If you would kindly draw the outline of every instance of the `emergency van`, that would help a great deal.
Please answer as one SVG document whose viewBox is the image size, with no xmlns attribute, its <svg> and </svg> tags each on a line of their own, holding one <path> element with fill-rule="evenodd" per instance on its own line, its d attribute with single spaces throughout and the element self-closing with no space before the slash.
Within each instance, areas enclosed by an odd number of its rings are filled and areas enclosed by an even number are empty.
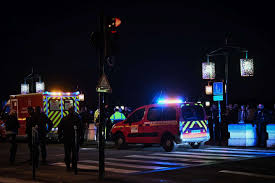
<svg viewBox="0 0 275 183">
<path fill-rule="evenodd" d="M 168 152 L 172 151 L 177 144 L 188 143 L 194 148 L 198 148 L 204 142 L 209 140 L 208 123 L 206 114 L 202 104 L 186 102 L 182 103 L 168 101 L 167 103 L 153 104 L 143 106 L 138 108 L 130 114 L 128 118 L 123 121 L 116 124 L 112 127 L 111 132 L 112 137 L 117 147 L 120 148 L 128 144 L 159 144 Z"/>
<path fill-rule="evenodd" d="M 18 120 L 20 125 L 18 132 L 18 136 L 26 136 L 25 129 L 26 131 L 26 117 L 28 117 L 28 112 L 27 108 L 30 106 L 34 108 L 39 105 L 43 111 L 53 123 L 52 131 L 48 135 L 48 140 L 57 140 L 58 135 L 57 134 L 58 126 L 62 118 L 66 116 L 69 113 L 68 110 L 70 107 L 74 107 L 75 112 L 79 113 L 79 98 L 80 92 L 74 92 L 73 93 L 67 92 L 49 92 L 48 91 L 41 93 L 36 93 L 12 95 L 10 95 L 9 106 L 10 109 L 14 109 L 17 113 Z M 4 136 L 3 131 L 1 136 Z"/>
</svg>

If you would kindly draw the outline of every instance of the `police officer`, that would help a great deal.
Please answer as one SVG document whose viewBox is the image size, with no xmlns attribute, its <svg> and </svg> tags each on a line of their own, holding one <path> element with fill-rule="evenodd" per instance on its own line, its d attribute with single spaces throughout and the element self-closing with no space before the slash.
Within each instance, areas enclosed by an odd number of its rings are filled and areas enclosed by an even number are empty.
<svg viewBox="0 0 275 183">
<path fill-rule="evenodd" d="M 5 123 L 6 127 L 6 133 L 8 138 L 11 145 L 10 150 L 10 156 L 9 160 L 12 165 L 14 163 L 17 150 L 16 137 L 16 136 L 18 133 L 18 128 L 20 127 L 16 114 L 17 113 L 13 110 L 11 110 L 10 113 L 9 117 L 8 115 Z"/>
<path fill-rule="evenodd" d="M 53 124 L 51 120 L 43 113 L 41 111 L 41 107 L 39 106 L 38 105 L 35 109 L 34 117 L 35 125 L 37 125 L 38 129 L 38 144 L 39 144 L 42 156 L 42 164 L 46 164 L 47 151 L 46 150 L 46 136 L 48 132 L 50 132 L 53 126 Z M 39 158 L 39 151 L 37 151 L 37 155 L 36 157 L 37 159 L 38 157 L 37 162 Z"/>
<path fill-rule="evenodd" d="M 28 112 L 29 116 L 26 119 L 26 131 L 25 131 L 27 135 L 28 145 L 30 158 L 29 160 L 30 164 L 32 161 L 32 127 L 36 126 L 35 125 L 34 116 L 34 111 L 33 107 L 29 106 L 28 108 Z"/>
<path fill-rule="evenodd" d="M 79 117 L 77 113 L 74 112 L 74 108 L 70 106 L 69 110 L 69 114 L 61 120 L 61 121 L 58 127 L 58 134 L 60 141 L 62 138 L 64 145 L 65 157 L 64 159 L 66 166 L 68 172 L 70 169 L 70 165 L 72 162 L 72 166 L 73 170 L 76 166 L 76 163 L 78 159 L 79 143 L 81 127 L 81 122 Z M 77 133 L 77 137 L 76 137 L 75 136 L 75 132 Z M 78 141 L 75 141 L 75 137 L 77 140 Z"/>
</svg>

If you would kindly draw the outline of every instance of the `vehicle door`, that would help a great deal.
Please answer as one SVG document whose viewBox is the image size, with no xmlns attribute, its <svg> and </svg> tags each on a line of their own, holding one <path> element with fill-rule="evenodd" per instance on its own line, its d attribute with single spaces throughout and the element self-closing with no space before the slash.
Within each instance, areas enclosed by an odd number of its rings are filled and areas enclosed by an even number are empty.
<svg viewBox="0 0 275 183">
<path fill-rule="evenodd" d="M 143 108 L 141 108 L 135 111 L 130 117 L 126 119 L 124 129 L 125 127 L 125 133 L 124 131 L 125 138 L 127 143 L 144 143 L 141 141 L 142 137 L 142 127 L 144 120 L 143 122 L 145 111 L 145 107 Z"/>
<path fill-rule="evenodd" d="M 176 134 L 178 131 L 177 127 L 178 123 L 176 119 L 176 107 L 174 106 L 159 106 L 155 107 L 148 108 L 148 112 L 147 119 L 144 123 L 143 127 L 144 129 L 143 130 L 147 137 L 152 137 L 147 139 L 148 143 L 159 143 L 161 137 L 163 133 L 168 132 L 173 133 L 171 134 Z"/>
</svg>

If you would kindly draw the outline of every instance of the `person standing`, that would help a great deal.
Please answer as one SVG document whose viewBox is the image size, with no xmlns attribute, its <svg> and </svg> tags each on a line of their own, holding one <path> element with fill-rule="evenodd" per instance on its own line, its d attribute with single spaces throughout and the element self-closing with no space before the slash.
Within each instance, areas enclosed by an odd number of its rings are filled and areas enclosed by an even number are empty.
<svg viewBox="0 0 275 183">
<path fill-rule="evenodd" d="M 241 105 L 241 108 L 238 115 L 238 123 L 245 123 L 247 120 L 247 113 L 245 105 Z"/>
<path fill-rule="evenodd" d="M 11 110 L 10 113 L 9 117 L 8 115 L 5 123 L 6 127 L 6 132 L 7 138 L 8 138 L 11 145 L 10 148 L 10 156 L 9 160 L 12 165 L 14 163 L 17 150 L 16 136 L 18 133 L 18 128 L 20 128 L 20 126 L 17 117 L 16 112 L 13 110 Z"/>
<path fill-rule="evenodd" d="M 42 158 L 42 164 L 46 164 L 47 151 L 46 148 L 46 136 L 51 130 L 53 126 L 53 124 L 51 120 L 43 113 L 41 112 L 41 108 L 40 106 L 36 106 L 34 116 L 34 122 L 36 126 L 37 124 L 38 130 L 38 143 L 40 147 Z M 39 151 L 36 151 L 36 155 L 37 161 L 35 162 L 38 162 L 39 158 Z"/>
<path fill-rule="evenodd" d="M 258 107 L 258 109 L 256 113 L 256 130 L 258 139 L 257 146 L 260 147 L 266 147 L 266 124 L 268 119 L 267 118 L 267 114 L 265 110 L 264 111 L 264 106 L 263 104 L 259 104 Z"/>
<path fill-rule="evenodd" d="M 58 133 L 59 139 L 63 139 L 65 156 L 64 160 L 66 165 L 67 172 L 71 169 L 70 165 L 72 164 L 72 168 L 75 169 L 78 158 L 79 145 L 81 126 L 81 122 L 79 117 L 77 113 L 75 113 L 73 107 L 72 107 L 70 108 L 69 109 L 69 114 L 61 120 L 61 121 L 58 127 Z M 77 134 L 77 136 L 75 136 L 75 131 Z"/>
<path fill-rule="evenodd" d="M 85 140 L 85 135 L 88 128 L 90 117 L 90 116 L 87 110 L 87 107 L 86 106 L 82 108 L 80 114 L 82 127 L 81 131 L 80 144 L 83 144 Z"/>
<path fill-rule="evenodd" d="M 119 111 L 121 110 L 117 108 L 115 108 L 115 113 L 113 113 L 110 118 L 110 119 L 112 123 L 113 126 L 115 124 L 126 119 L 125 115 Z"/>
<path fill-rule="evenodd" d="M 34 109 L 32 107 L 28 107 L 28 112 L 29 116 L 26 119 L 26 131 L 25 131 L 27 135 L 28 146 L 29 150 L 30 159 L 29 160 L 30 164 L 32 161 L 32 127 L 36 126 L 35 125 L 34 116 Z"/>
</svg>

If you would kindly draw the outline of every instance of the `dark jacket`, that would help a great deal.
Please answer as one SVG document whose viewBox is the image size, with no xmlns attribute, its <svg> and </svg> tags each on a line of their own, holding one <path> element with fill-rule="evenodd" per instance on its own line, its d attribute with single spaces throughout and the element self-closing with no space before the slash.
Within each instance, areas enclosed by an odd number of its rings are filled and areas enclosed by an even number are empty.
<svg viewBox="0 0 275 183">
<path fill-rule="evenodd" d="M 53 125 L 52 121 L 43 113 L 35 113 L 33 116 L 34 123 L 38 126 L 38 132 L 39 134 L 44 136 L 52 129 Z"/>
<path fill-rule="evenodd" d="M 35 123 L 34 118 L 33 116 L 30 116 L 26 118 L 26 131 L 25 131 L 28 136 L 31 136 L 32 134 L 32 127 L 35 127 Z"/>
<path fill-rule="evenodd" d="M 20 128 L 20 125 L 16 116 L 17 115 L 9 115 L 7 118 L 6 123 L 5 121 L 6 129 L 7 133 L 9 131 L 14 132 L 16 135 L 18 132 L 18 128 Z"/>
<path fill-rule="evenodd" d="M 61 121 L 58 127 L 58 132 L 59 138 L 63 138 L 64 142 L 65 143 L 69 143 L 74 142 L 75 136 L 75 132 L 74 127 L 76 124 L 77 130 L 77 138 L 79 143 L 79 138 L 81 134 L 81 123 L 79 115 L 76 113 L 72 113 L 74 114 L 69 114 L 61 120 Z"/>
</svg>

